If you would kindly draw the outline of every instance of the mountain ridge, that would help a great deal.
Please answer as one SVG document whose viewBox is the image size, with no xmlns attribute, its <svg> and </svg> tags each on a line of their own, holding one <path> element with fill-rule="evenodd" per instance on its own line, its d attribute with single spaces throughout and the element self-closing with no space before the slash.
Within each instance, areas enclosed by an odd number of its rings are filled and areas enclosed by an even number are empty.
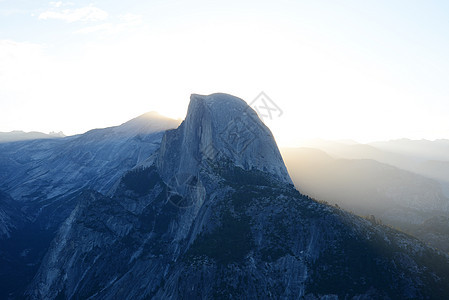
<svg viewBox="0 0 449 300">
<path fill-rule="evenodd" d="M 119 126 L 92 130 L 83 134 L 56 139 L 21 141 L 0 144 L 0 189 L 9 194 L 13 205 L 0 201 L 0 230 L 5 233 L 0 238 L 0 271 L 0 298 L 7 298 L 9 293 L 21 290 L 32 278 L 57 230 L 75 208 L 85 189 L 92 189 L 108 193 L 125 172 L 142 162 L 158 148 L 165 130 L 177 127 L 179 122 L 175 120 L 153 124 L 148 123 L 159 122 L 158 118 L 148 119 L 145 114 Z"/>
<path fill-rule="evenodd" d="M 263 167 L 257 157 L 269 152 L 269 161 L 284 165 L 277 152 L 268 151 L 272 145 L 261 148 L 259 140 L 250 139 L 250 144 L 245 147 L 248 127 L 237 125 L 237 140 L 231 144 L 221 141 L 218 134 L 224 132 L 227 138 L 233 131 L 227 130 L 226 115 L 214 122 L 214 109 L 208 112 L 201 100 L 194 100 L 185 122 L 177 128 L 166 132 L 151 164 L 128 171 L 121 179 L 113 195 L 109 197 L 93 191 L 83 193 L 71 215 L 60 229 L 27 292 L 31 299 L 56 298 L 84 298 L 109 299 L 115 297 L 123 299 L 166 298 L 236 298 L 257 299 L 262 297 L 319 299 L 326 298 L 440 298 L 449 292 L 449 257 L 402 233 L 315 201 L 297 191 L 279 169 L 279 165 Z M 268 131 L 262 126 L 257 132 L 262 140 L 273 142 Z M 203 142 L 211 142 L 216 152 L 204 153 Z M 248 116 L 241 124 L 258 125 Z M 219 99 L 224 97 L 235 104 L 233 97 L 220 94 Z M 193 114 L 202 118 L 190 120 Z M 254 158 L 245 149 L 252 149 Z M 186 179 L 178 176 L 186 172 Z"/>
<path fill-rule="evenodd" d="M 0 132 L 0 143 L 3 143 L 14 142 L 31 140 L 42 139 L 56 139 L 65 137 L 65 136 L 62 131 L 58 132 L 51 132 L 48 134 L 42 132 L 34 131 L 27 132 L 19 130 L 12 130 L 14 131 L 6 132 Z"/>
</svg>

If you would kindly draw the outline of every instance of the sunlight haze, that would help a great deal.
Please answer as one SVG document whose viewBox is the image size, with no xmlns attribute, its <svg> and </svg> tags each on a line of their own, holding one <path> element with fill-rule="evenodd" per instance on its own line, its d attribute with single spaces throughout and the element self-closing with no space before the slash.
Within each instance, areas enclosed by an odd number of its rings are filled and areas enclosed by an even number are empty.
<svg viewBox="0 0 449 300">
<path fill-rule="evenodd" d="M 294 145 L 305 139 L 352 139 L 362 142 L 400 138 L 425 139 L 449 138 L 449 58 L 449 18 L 449 4 L 444 1 L 225 1 L 61 1 L 55 2 L 2 0 L 0 4 L 0 131 L 62 131 L 68 135 L 85 132 L 89 129 L 117 125 L 148 111 L 155 111 L 175 119 L 185 117 L 190 94 L 230 93 L 250 103 L 263 90 L 283 112 L 281 116 L 264 120 L 281 145 Z"/>
</svg>

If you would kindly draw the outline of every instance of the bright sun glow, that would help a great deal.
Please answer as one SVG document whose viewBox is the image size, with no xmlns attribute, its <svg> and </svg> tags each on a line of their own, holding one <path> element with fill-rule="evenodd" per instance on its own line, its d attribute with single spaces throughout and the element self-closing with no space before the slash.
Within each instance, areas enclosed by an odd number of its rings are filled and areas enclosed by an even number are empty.
<svg viewBox="0 0 449 300">
<path fill-rule="evenodd" d="M 449 137 L 448 104 L 449 89 L 447 83 L 449 77 L 447 4 L 434 2 L 427 4 L 413 1 L 404 6 L 383 1 L 368 4 L 355 1 L 295 2 L 228 1 L 224 4 L 213 1 L 133 2 L 127 5 L 117 1 L 98 1 L 93 4 L 87 1 L 38 3 L 31 1 L 16 2 L 7 0 L 0 3 L 0 131 L 20 130 L 63 131 L 67 134 L 80 133 L 92 128 L 116 125 L 152 109 L 173 118 L 184 118 L 191 93 L 207 94 L 217 92 L 231 93 L 250 102 L 263 90 L 283 111 L 281 117 L 265 120 L 281 145 L 292 145 L 303 139 L 318 138 L 366 141 L 405 137 L 434 139 Z"/>
</svg>

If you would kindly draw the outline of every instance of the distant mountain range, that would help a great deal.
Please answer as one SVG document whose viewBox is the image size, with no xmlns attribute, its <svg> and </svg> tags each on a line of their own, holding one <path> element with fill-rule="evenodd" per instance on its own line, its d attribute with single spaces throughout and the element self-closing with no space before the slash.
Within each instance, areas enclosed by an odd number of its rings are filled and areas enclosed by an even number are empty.
<svg viewBox="0 0 449 300">
<path fill-rule="evenodd" d="M 399 139 L 400 140 L 395 140 L 369 143 L 373 146 L 383 151 L 394 153 L 411 157 L 422 160 L 426 160 L 449 161 L 449 140 L 445 139 L 441 139 L 433 141 L 425 140 L 421 140 Z"/>
<path fill-rule="evenodd" d="M 381 150 L 386 151 L 415 159 L 416 163 L 404 166 L 404 169 L 441 181 L 445 183 L 449 183 L 449 140 L 443 139 L 434 141 L 422 140 L 413 140 L 403 139 L 393 141 L 372 143 L 373 146 Z"/>
<path fill-rule="evenodd" d="M 437 140 L 435 141 L 402 139 L 383 142 L 376 142 L 368 144 L 360 144 L 355 142 L 339 141 L 314 140 L 305 142 L 302 146 L 321 150 L 336 158 L 353 159 L 370 159 L 431 178 L 441 181 L 445 184 L 449 182 L 449 140 Z"/>
<path fill-rule="evenodd" d="M 195 95 L 191 97 L 186 119 L 178 126 L 176 121 L 149 115 L 139 117 L 117 127 L 92 130 L 82 135 L 51 140 L 37 140 L 0 144 L 0 210 L 2 234 L 0 238 L 0 297 L 22 299 L 278 299 L 442 299 L 449 294 L 449 256 L 411 236 L 381 224 L 372 218 L 362 218 L 346 211 L 310 198 L 296 190 L 271 132 L 243 100 L 227 94 Z M 398 201 L 422 209 L 419 201 L 402 200 Z M 381 169 L 393 167 L 381 165 Z"/>
<path fill-rule="evenodd" d="M 31 140 L 42 139 L 48 139 L 61 138 L 66 136 L 61 132 L 52 132 L 48 134 L 44 134 L 46 133 L 31 131 L 33 132 L 16 131 L 13 131 L 9 132 L 0 132 L 0 143 L 19 141 Z"/>
<path fill-rule="evenodd" d="M 418 236 L 427 242 L 449 252 L 449 244 L 443 241 L 449 240 L 449 235 L 432 236 L 431 230 L 424 235 L 425 230 L 433 227 L 423 225 L 434 220 L 444 221 L 439 216 L 447 216 L 449 212 L 449 196 L 448 191 L 449 181 L 444 180 L 449 176 L 449 161 L 433 161 L 432 158 L 445 159 L 449 150 L 449 144 L 448 140 L 424 141 L 400 140 L 396 141 L 372 143 L 368 145 L 351 142 L 337 142 L 320 140 L 307 143 L 308 148 L 290 148 L 282 149 L 283 156 L 293 180 L 298 189 L 311 196 L 343 207 L 360 215 L 372 215 L 386 223 Z"/>
</svg>

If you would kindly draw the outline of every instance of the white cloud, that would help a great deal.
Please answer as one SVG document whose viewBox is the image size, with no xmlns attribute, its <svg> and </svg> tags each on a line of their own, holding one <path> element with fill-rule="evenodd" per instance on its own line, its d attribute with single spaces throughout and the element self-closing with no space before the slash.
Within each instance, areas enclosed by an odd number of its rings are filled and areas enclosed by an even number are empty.
<svg viewBox="0 0 449 300">
<path fill-rule="evenodd" d="M 102 21 L 108 18 L 108 13 L 105 11 L 92 5 L 90 5 L 85 7 L 73 9 L 62 9 L 56 10 L 54 9 L 46 11 L 40 14 L 38 18 L 43 20 L 52 19 L 62 20 L 70 23 L 80 21 Z M 64 4 L 61 2 L 52 2 L 55 8 L 59 8 Z"/>
<path fill-rule="evenodd" d="M 51 1 L 53 2 L 49 2 L 50 6 L 58 8 L 60 7 L 67 6 L 73 6 L 74 4 L 73 2 L 69 2 L 57 1 Z"/>
<path fill-rule="evenodd" d="M 140 15 L 130 13 L 126 13 L 126 14 L 119 16 L 120 20 L 127 23 L 142 23 L 142 16 Z"/>
<path fill-rule="evenodd" d="M 54 7 L 58 8 L 62 6 L 63 2 L 62 4 L 62 1 L 57 1 L 59 2 L 50 2 L 49 4 Z"/>
<path fill-rule="evenodd" d="M 101 32 L 107 34 L 115 34 L 136 29 L 143 25 L 142 16 L 135 14 L 127 13 L 118 17 L 121 22 L 115 23 L 110 22 L 92 26 L 88 26 L 78 30 L 74 33 L 83 34 L 87 34 L 97 32 Z"/>
<path fill-rule="evenodd" d="M 103 24 L 85 27 L 79 30 L 75 31 L 75 33 L 83 34 L 87 34 L 101 31 L 106 32 L 113 32 L 115 27 L 115 25 L 111 23 L 103 23 Z"/>
</svg>

